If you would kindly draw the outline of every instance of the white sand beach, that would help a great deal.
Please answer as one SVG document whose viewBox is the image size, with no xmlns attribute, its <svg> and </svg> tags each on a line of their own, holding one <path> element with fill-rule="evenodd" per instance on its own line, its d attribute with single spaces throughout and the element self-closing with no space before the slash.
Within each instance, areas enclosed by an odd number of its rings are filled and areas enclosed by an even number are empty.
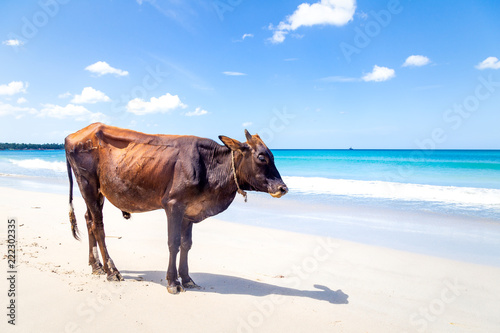
<svg viewBox="0 0 500 333">
<path fill-rule="evenodd" d="M 108 251 L 126 280 L 118 283 L 107 282 L 104 276 L 90 275 L 83 199 L 75 197 L 75 208 L 82 237 L 80 243 L 72 238 L 68 218 L 67 196 L 63 195 L 0 188 L 0 247 L 4 255 L 7 251 L 7 218 L 17 218 L 18 260 L 16 294 L 16 326 L 8 325 L 8 301 L 7 258 L 3 255 L 0 264 L 4 273 L 0 287 L 3 312 L 0 332 L 142 332 L 176 331 L 185 332 L 497 332 L 500 326 L 500 268 L 463 262 L 329 238 L 230 223 L 211 218 L 195 226 L 193 234 L 194 243 L 189 259 L 191 276 L 204 289 L 173 295 L 167 294 L 165 278 L 168 256 L 166 241 L 166 217 L 162 211 L 132 215 L 132 219 L 124 221 L 119 210 L 106 202 L 104 212 Z"/>
</svg>

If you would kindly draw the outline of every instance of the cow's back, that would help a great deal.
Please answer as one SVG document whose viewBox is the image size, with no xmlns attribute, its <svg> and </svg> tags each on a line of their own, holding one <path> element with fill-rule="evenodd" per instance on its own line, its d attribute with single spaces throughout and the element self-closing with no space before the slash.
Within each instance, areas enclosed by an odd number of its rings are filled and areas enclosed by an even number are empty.
<svg viewBox="0 0 500 333">
<path fill-rule="evenodd" d="M 65 144 L 67 153 L 72 161 L 74 171 L 76 166 L 84 171 L 77 171 L 86 177 L 96 177 L 99 183 L 99 190 L 108 200 L 121 210 L 129 212 L 143 212 L 162 208 L 162 200 L 175 184 L 176 178 L 185 177 L 192 173 L 193 165 L 197 163 L 196 149 L 197 143 L 201 140 L 208 140 L 192 136 L 158 135 L 151 135 L 106 125 L 100 123 L 96 123 L 68 136 Z"/>
<path fill-rule="evenodd" d="M 89 140 L 98 144 L 106 143 L 115 148 L 123 149 L 130 143 L 158 145 L 167 145 L 171 142 L 179 138 L 190 138 L 197 139 L 197 137 L 191 136 L 166 135 L 160 134 L 147 134 L 127 129 L 120 128 L 100 123 L 94 123 L 66 137 L 66 147 L 71 146 L 76 147 L 77 145 L 86 144 Z"/>
</svg>

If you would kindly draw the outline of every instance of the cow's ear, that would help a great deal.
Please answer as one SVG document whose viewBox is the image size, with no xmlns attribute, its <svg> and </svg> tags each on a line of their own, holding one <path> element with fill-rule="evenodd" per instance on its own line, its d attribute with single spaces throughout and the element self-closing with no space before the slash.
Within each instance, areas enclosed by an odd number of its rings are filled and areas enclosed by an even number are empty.
<svg viewBox="0 0 500 333">
<path fill-rule="evenodd" d="M 245 135 L 247 139 L 248 142 L 249 140 L 249 143 L 252 139 L 252 135 L 248 132 L 249 131 L 245 129 Z"/>
<path fill-rule="evenodd" d="M 220 135 L 219 138 L 228 148 L 234 151 L 238 150 L 242 150 L 246 147 L 248 147 L 244 144 L 243 144 L 237 140 L 224 136 Z"/>
</svg>

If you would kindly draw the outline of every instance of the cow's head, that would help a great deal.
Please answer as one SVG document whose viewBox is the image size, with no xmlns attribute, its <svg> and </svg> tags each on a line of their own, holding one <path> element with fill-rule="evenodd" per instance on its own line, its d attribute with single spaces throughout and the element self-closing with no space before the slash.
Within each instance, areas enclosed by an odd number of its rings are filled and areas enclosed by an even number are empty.
<svg viewBox="0 0 500 333">
<path fill-rule="evenodd" d="M 237 173 L 238 182 L 243 190 L 250 190 L 264 192 L 268 193 L 272 196 L 278 198 L 282 196 L 288 192 L 288 188 L 282 179 L 275 165 L 273 154 L 258 135 L 252 135 L 245 129 L 247 141 L 243 143 L 231 138 L 224 136 L 219 136 L 220 140 L 234 153 L 236 173 Z"/>
</svg>

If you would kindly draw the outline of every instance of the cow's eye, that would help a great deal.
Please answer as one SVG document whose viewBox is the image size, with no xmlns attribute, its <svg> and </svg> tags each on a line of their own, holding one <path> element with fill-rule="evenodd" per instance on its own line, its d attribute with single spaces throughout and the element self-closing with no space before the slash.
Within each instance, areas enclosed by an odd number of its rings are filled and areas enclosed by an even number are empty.
<svg viewBox="0 0 500 333">
<path fill-rule="evenodd" d="M 258 157 L 259 161 L 264 162 L 266 162 L 266 160 L 264 156 L 265 155 L 259 154 Z"/>
</svg>

